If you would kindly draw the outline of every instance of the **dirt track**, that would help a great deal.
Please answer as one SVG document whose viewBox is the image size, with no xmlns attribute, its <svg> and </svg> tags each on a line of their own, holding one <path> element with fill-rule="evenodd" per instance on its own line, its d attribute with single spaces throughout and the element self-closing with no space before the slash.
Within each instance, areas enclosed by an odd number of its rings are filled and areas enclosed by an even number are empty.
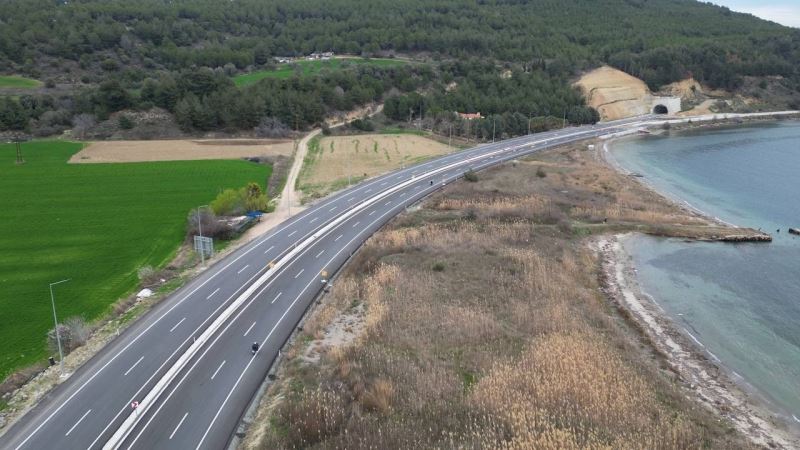
<svg viewBox="0 0 800 450">
<path fill-rule="evenodd" d="M 93 142 L 70 159 L 69 163 L 118 163 L 152 161 L 201 160 L 220 159 L 237 159 L 247 157 L 284 155 L 288 157 L 292 155 L 294 145 L 291 140 L 245 139 L 229 139 L 227 140 L 163 140 L 141 141 L 107 141 Z"/>
</svg>

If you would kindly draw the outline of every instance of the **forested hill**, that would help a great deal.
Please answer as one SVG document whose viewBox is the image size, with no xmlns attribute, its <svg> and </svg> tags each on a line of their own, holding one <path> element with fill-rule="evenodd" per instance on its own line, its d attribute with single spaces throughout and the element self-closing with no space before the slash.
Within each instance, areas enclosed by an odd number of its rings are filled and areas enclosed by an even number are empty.
<svg viewBox="0 0 800 450">
<path fill-rule="evenodd" d="M 71 129 L 76 137 L 153 137 L 216 132 L 275 135 L 314 126 L 330 115 L 372 102 L 385 102 L 385 117 L 396 122 L 417 122 L 420 127 L 488 138 L 496 133 L 506 137 L 570 123 L 595 122 L 597 115 L 571 83 L 581 71 L 607 63 L 645 80 L 653 88 L 691 76 L 707 86 L 732 90 L 758 86 L 755 96 L 770 94 L 770 99 L 747 108 L 796 108 L 800 103 L 800 31 L 692 0 L 72 0 L 0 0 L 0 75 L 22 75 L 42 81 L 26 80 L 33 89 L 0 88 L 0 131 L 23 132 L 42 137 Z M 236 75 L 275 72 L 275 57 L 301 56 L 324 51 L 369 57 L 403 57 L 412 64 L 359 64 L 343 59 L 339 69 L 304 74 L 299 64 L 283 65 L 286 77 L 271 77 L 246 86 L 238 86 L 232 80 Z M 470 124 L 454 119 L 453 112 L 482 112 L 485 119 Z M 7 85 L 20 78 L 0 77 Z M 143 129 L 143 120 L 155 126 Z"/>
<path fill-rule="evenodd" d="M 240 69 L 267 62 L 271 56 L 288 56 L 328 50 L 351 54 L 393 52 L 409 53 L 426 52 L 444 57 L 482 56 L 502 61 L 525 62 L 548 61 L 557 70 L 576 70 L 606 62 L 646 80 L 652 88 L 690 75 L 715 87 L 735 87 L 741 75 L 779 75 L 796 78 L 800 60 L 800 32 L 720 7 L 690 0 L 251 0 L 222 1 L 216 0 L 3 0 L 0 13 L 0 67 L 34 75 L 43 60 L 78 60 L 85 66 L 113 57 L 126 64 L 175 69 L 193 65 L 215 67 L 230 63 Z"/>
</svg>

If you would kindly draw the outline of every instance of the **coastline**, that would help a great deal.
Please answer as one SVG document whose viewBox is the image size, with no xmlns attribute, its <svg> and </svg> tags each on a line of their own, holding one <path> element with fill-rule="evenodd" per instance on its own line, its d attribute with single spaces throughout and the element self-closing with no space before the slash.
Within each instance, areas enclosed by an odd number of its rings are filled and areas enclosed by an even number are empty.
<svg viewBox="0 0 800 450">
<path fill-rule="evenodd" d="M 607 296 L 639 325 L 652 346 L 664 355 L 671 368 L 695 399 L 721 417 L 728 419 L 734 427 L 757 445 L 772 448 L 800 448 L 800 423 L 797 418 L 783 415 L 740 376 L 738 381 L 734 379 L 738 374 L 720 361 L 698 340 L 668 315 L 655 300 L 641 289 L 631 255 L 625 249 L 625 241 L 631 237 L 630 233 L 597 238 L 592 242 L 601 259 L 603 289 Z M 619 137 L 612 137 L 603 141 L 599 159 L 618 172 L 636 180 L 640 185 L 666 199 L 682 210 L 715 224 L 736 228 L 742 228 L 705 212 L 686 201 L 659 190 L 645 179 L 626 170 L 614 159 L 607 146 Z M 729 125 L 728 121 L 714 125 Z"/>
</svg>

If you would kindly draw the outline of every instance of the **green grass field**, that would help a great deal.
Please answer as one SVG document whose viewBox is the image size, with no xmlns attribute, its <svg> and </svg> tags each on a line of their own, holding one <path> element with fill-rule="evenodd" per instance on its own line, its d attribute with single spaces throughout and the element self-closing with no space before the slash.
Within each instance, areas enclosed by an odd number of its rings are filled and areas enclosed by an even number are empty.
<svg viewBox="0 0 800 450">
<path fill-rule="evenodd" d="M 161 266 L 172 258 L 184 237 L 186 218 L 191 208 L 210 202 L 222 188 L 243 186 L 250 181 L 259 182 L 263 187 L 271 172 L 271 167 L 236 160 L 111 164 L 69 164 L 65 162 L 82 147 L 77 143 L 36 141 L 23 144 L 24 165 L 16 166 L 13 145 L 0 144 L 0 306 L 0 380 L 15 369 L 47 358 L 46 333 L 53 326 L 48 284 L 70 277 L 72 281 L 55 287 L 57 311 L 60 319 L 81 315 L 89 321 L 109 311 L 109 305 L 119 298 L 130 293 L 138 284 L 137 271 L 143 265 Z"/>
<path fill-rule="evenodd" d="M 42 84 L 40 81 L 17 76 L 8 76 L 0 75 L 0 88 L 35 88 L 41 86 Z"/>
<path fill-rule="evenodd" d="M 367 65 L 381 67 L 389 67 L 402 65 L 407 63 L 405 61 L 393 59 L 373 58 L 369 59 L 361 58 L 347 58 L 345 59 L 336 58 L 328 60 L 303 60 L 288 64 L 280 64 L 277 69 L 260 71 L 239 75 L 233 78 L 234 83 L 238 86 L 244 86 L 252 84 L 264 78 L 275 78 L 284 79 L 292 77 L 296 72 L 294 65 L 299 68 L 296 70 L 305 76 L 317 74 L 324 69 L 334 70 L 345 67 L 348 65 Z"/>
</svg>

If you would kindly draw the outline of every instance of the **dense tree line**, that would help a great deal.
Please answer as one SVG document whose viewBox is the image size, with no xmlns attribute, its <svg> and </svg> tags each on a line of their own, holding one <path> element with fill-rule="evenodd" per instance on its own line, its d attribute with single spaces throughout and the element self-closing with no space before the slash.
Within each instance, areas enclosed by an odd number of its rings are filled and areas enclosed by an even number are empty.
<svg viewBox="0 0 800 450">
<path fill-rule="evenodd" d="M 425 52 L 443 57 L 459 58 L 479 56 L 501 61 L 527 62 L 547 61 L 553 71 L 564 72 L 608 62 L 646 80 L 653 87 L 691 75 L 714 87 L 735 87 L 742 75 L 779 75 L 797 79 L 800 56 L 800 32 L 709 4 L 688 0 L 430 0 L 298 0 L 238 0 L 230 3 L 213 0 L 75 0 L 4 0 L 0 16 L 0 67 L 35 75 L 52 67 L 75 74 L 112 72 L 129 81 L 142 81 L 152 69 L 180 70 L 191 66 L 244 68 L 267 63 L 273 55 L 289 56 L 327 50 L 349 54 L 401 52 L 410 53 Z"/>
<path fill-rule="evenodd" d="M 607 63 L 645 80 L 653 88 L 690 76 L 714 87 L 735 89 L 745 76 L 782 76 L 790 89 L 800 89 L 800 32 L 719 7 L 690 0 L 304 0 L 238 0 L 230 3 L 213 0 L 5 0 L 0 13 L 0 66 L 7 72 L 15 72 L 79 88 L 50 95 L 24 95 L 0 100 L 0 130 L 25 129 L 42 135 L 78 125 L 83 130 L 121 110 L 160 107 L 170 111 L 183 130 L 263 130 L 268 134 L 280 130 L 305 128 L 320 121 L 329 112 L 347 110 L 371 101 L 386 100 L 386 114 L 395 120 L 446 119 L 454 111 L 484 113 L 509 133 L 518 134 L 531 123 L 552 127 L 559 122 L 586 123 L 597 119 L 568 81 L 580 70 Z M 399 68 L 354 67 L 318 75 L 266 80 L 245 88 L 235 88 L 229 76 L 256 68 L 271 67 L 274 56 L 292 56 L 327 50 L 343 53 L 386 56 L 396 52 L 428 55 L 438 63 Z"/>
</svg>

